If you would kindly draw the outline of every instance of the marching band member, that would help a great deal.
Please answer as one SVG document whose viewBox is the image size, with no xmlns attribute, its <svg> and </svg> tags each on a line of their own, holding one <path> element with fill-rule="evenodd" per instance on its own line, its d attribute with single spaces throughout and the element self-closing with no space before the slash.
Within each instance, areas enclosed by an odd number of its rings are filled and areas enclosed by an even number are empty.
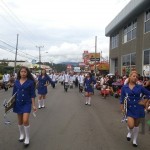
<svg viewBox="0 0 150 150">
<path fill-rule="evenodd" d="M 14 105 L 13 112 L 17 113 L 18 117 L 18 125 L 20 134 L 19 141 L 22 142 L 24 141 L 24 145 L 27 146 L 29 145 L 29 130 L 30 126 L 29 121 L 29 115 L 31 111 L 31 108 L 33 108 L 33 111 L 36 111 L 35 100 L 35 83 L 34 79 L 29 70 L 27 67 L 21 67 L 17 75 L 17 78 L 14 84 L 13 92 L 13 96 L 17 91 L 16 98 L 16 100 Z M 24 134 L 25 131 L 25 136 Z"/>
<path fill-rule="evenodd" d="M 74 75 L 75 79 L 74 84 L 75 82 L 75 87 L 78 87 L 78 74 L 76 74 Z"/>
<path fill-rule="evenodd" d="M 84 77 L 83 73 L 81 73 L 78 78 L 79 84 L 79 92 L 81 92 L 80 87 L 84 82 Z"/>
<path fill-rule="evenodd" d="M 87 73 L 87 75 L 84 81 L 85 91 L 85 95 L 86 101 L 85 105 L 91 105 L 91 97 L 93 94 L 94 89 L 93 88 L 95 83 L 96 85 L 96 83 L 95 79 L 92 78 L 91 73 Z"/>
<path fill-rule="evenodd" d="M 63 76 L 64 76 L 62 72 L 60 76 L 59 75 L 59 80 L 61 84 L 62 86 L 63 84 Z"/>
<path fill-rule="evenodd" d="M 56 81 L 58 77 L 56 75 L 54 72 L 52 72 L 51 77 L 51 84 L 54 89 L 55 87 Z"/>
<path fill-rule="evenodd" d="M 69 83 L 70 80 L 69 79 L 70 77 L 68 73 L 67 74 L 67 70 L 63 76 L 64 86 L 64 90 L 65 88 L 65 84 Z"/>
<path fill-rule="evenodd" d="M 38 82 L 37 85 L 38 83 L 38 88 L 37 88 L 39 96 L 38 99 L 38 107 L 39 109 L 44 108 L 45 108 L 45 103 L 47 91 L 47 87 L 50 82 L 51 84 L 51 80 L 50 77 L 46 74 L 46 70 L 44 68 L 41 72 L 41 74 L 38 78 Z"/>
<path fill-rule="evenodd" d="M 8 89 L 8 85 L 6 84 L 8 84 L 10 79 L 10 75 L 8 73 L 4 73 L 3 78 L 4 88 L 6 92 Z"/>
<path fill-rule="evenodd" d="M 71 88 L 73 88 L 73 83 L 75 79 L 74 78 L 73 73 L 70 73 L 69 80 L 70 89 Z"/>
<path fill-rule="evenodd" d="M 147 99 L 150 99 L 150 92 L 141 85 L 139 85 L 136 83 L 138 78 L 138 75 L 136 71 L 132 71 L 129 76 L 128 81 L 128 83 L 122 87 L 121 92 L 121 96 L 120 101 L 121 105 L 120 107 L 122 112 L 125 113 L 124 105 L 124 101 L 127 96 L 127 113 L 126 111 L 127 118 L 128 132 L 127 136 L 127 140 L 129 141 L 131 140 L 131 136 L 133 136 L 133 146 L 135 147 L 139 146 L 137 144 L 137 139 L 139 130 L 140 118 L 144 118 L 145 116 L 144 107 L 145 106 L 140 103 L 144 100 L 141 100 L 141 95 L 143 94 L 147 96 Z"/>
</svg>

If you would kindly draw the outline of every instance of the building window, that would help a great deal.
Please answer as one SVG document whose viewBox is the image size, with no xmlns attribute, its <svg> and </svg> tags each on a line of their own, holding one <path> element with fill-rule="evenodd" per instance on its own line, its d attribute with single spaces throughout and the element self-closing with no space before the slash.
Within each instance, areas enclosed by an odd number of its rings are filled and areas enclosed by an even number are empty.
<svg viewBox="0 0 150 150">
<path fill-rule="evenodd" d="M 115 75 L 118 75 L 118 59 L 116 59 L 114 60 L 115 64 Z"/>
<path fill-rule="evenodd" d="M 131 66 L 136 64 L 136 57 L 135 53 L 132 53 L 131 56 L 131 64 L 130 62 Z"/>
<path fill-rule="evenodd" d="M 145 76 L 149 76 L 150 78 L 150 50 L 145 50 L 144 53 L 143 66 L 143 75 Z"/>
<path fill-rule="evenodd" d="M 115 35 L 111 37 L 111 49 L 117 48 L 119 44 L 119 34 L 115 34 Z"/>
<path fill-rule="evenodd" d="M 150 32 L 150 8 L 147 12 L 146 10 L 145 17 L 145 33 Z"/>
<path fill-rule="evenodd" d="M 136 38 L 136 32 L 137 24 L 137 20 L 135 19 L 134 21 L 130 23 L 126 26 L 124 27 L 123 34 L 123 43 L 125 43 L 132 40 Z"/>
<path fill-rule="evenodd" d="M 144 51 L 144 65 L 149 65 L 150 63 L 150 51 L 146 50 L 148 51 Z"/>
<path fill-rule="evenodd" d="M 135 70 L 136 60 L 136 53 L 129 53 L 131 54 L 123 55 L 122 58 L 122 75 L 126 75 L 130 73 L 130 71 Z"/>
</svg>

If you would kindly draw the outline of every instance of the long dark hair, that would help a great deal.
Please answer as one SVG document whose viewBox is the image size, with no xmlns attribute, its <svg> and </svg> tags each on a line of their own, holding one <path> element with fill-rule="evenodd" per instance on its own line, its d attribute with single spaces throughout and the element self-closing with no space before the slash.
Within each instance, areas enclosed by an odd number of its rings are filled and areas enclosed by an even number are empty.
<svg viewBox="0 0 150 150">
<path fill-rule="evenodd" d="M 46 69 L 42 69 L 40 75 L 41 77 L 42 75 L 42 71 L 44 70 L 45 71 L 44 76 L 47 77 L 48 77 L 47 72 L 46 74 Z"/>
<path fill-rule="evenodd" d="M 89 74 L 89 77 L 92 78 L 92 74 L 90 72 L 86 73 Z"/>
<path fill-rule="evenodd" d="M 21 77 L 20 73 L 22 69 L 25 69 L 27 72 L 27 79 L 34 81 L 34 86 L 35 84 L 35 80 L 28 67 L 22 66 L 19 70 L 17 74 L 17 79 L 20 80 L 21 78 Z"/>
</svg>

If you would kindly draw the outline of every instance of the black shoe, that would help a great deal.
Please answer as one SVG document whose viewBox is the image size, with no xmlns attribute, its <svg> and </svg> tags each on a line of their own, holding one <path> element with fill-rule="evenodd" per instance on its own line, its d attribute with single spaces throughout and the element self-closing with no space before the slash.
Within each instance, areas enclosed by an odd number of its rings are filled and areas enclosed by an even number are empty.
<svg viewBox="0 0 150 150">
<path fill-rule="evenodd" d="M 20 139 L 17 141 L 22 142 L 24 141 L 24 139 Z"/>
<path fill-rule="evenodd" d="M 137 147 L 138 145 L 137 144 L 133 144 L 133 147 Z"/>
<path fill-rule="evenodd" d="M 29 146 L 29 142 L 28 144 L 24 143 L 24 147 L 27 148 Z"/>
<path fill-rule="evenodd" d="M 127 141 L 130 141 L 132 139 L 129 137 L 127 137 Z"/>
<path fill-rule="evenodd" d="M 86 102 L 85 105 L 88 105 Z"/>
</svg>

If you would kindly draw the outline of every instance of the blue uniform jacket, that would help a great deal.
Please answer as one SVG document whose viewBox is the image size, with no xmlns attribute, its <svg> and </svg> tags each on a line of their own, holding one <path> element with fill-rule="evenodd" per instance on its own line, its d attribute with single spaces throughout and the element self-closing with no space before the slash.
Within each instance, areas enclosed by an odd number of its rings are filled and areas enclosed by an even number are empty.
<svg viewBox="0 0 150 150">
<path fill-rule="evenodd" d="M 146 95 L 147 99 L 150 99 L 150 91 L 149 91 L 142 86 L 143 85 L 137 85 L 139 84 L 135 85 L 135 86 L 132 90 L 130 89 L 128 84 L 127 84 L 123 86 L 121 90 L 121 92 L 120 103 L 123 104 L 124 102 L 125 97 L 128 96 L 127 103 L 127 116 L 129 116 L 135 118 L 141 118 L 145 117 L 144 106 L 138 104 L 141 99 L 142 94 L 143 95 Z"/>
<path fill-rule="evenodd" d="M 92 85 L 92 84 L 96 84 L 96 80 L 92 78 L 87 79 L 89 78 L 85 78 L 84 84 L 85 88 L 85 92 L 91 92 L 91 94 L 94 90 L 93 86 Z"/>
<path fill-rule="evenodd" d="M 35 98 L 36 94 L 35 96 L 35 90 L 34 81 L 30 80 L 27 80 L 21 85 L 19 80 L 16 80 L 14 86 L 13 90 L 13 94 L 15 94 L 17 91 L 16 98 L 16 99 L 13 110 L 16 113 L 21 114 L 26 113 L 30 113 L 31 111 L 32 98 Z"/>
<path fill-rule="evenodd" d="M 52 83 L 51 82 L 51 80 L 49 76 L 44 76 L 42 79 L 42 76 L 39 76 L 38 81 L 38 94 L 43 95 L 47 94 L 47 86 L 44 85 L 48 82 Z"/>
</svg>

